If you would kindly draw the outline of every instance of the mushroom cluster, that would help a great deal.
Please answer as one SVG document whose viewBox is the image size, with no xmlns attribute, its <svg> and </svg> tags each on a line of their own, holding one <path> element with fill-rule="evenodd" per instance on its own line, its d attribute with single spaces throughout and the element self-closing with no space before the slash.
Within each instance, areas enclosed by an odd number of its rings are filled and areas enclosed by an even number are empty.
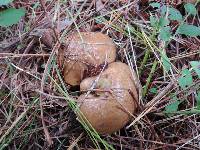
<svg viewBox="0 0 200 150">
<path fill-rule="evenodd" d="M 80 110 L 84 116 L 84 117 L 97 132 L 101 134 L 110 134 L 122 128 L 130 119 L 131 115 L 135 112 L 136 108 L 136 102 L 138 98 L 136 87 L 133 80 L 131 72 L 129 66 L 121 62 L 115 62 L 116 56 L 116 49 L 114 44 L 110 38 L 106 35 L 101 33 L 89 32 L 80 32 L 69 36 L 67 39 L 67 48 L 59 50 L 58 57 L 59 66 L 62 67 L 65 82 L 73 86 L 80 85 L 80 90 L 83 94 L 80 95 L 78 99 L 78 105 L 80 106 Z M 83 118 L 81 115 L 79 118 Z"/>
</svg>

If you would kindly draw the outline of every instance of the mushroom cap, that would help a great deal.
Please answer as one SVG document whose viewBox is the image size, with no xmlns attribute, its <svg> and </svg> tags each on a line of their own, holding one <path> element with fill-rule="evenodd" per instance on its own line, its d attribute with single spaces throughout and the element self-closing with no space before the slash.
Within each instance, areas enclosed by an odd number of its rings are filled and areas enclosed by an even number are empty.
<svg viewBox="0 0 200 150">
<path fill-rule="evenodd" d="M 81 63 L 77 63 L 76 61 L 69 61 L 69 60 L 64 63 L 65 64 L 63 72 L 64 74 L 64 80 L 69 84 L 73 86 L 81 84 L 80 83 L 81 78 L 82 80 L 84 73 L 84 69 L 85 71 L 86 67 L 85 65 Z M 74 71 L 71 71 L 72 70 Z"/>
<path fill-rule="evenodd" d="M 66 82 L 67 83 L 74 86 L 75 85 L 79 85 L 81 81 L 83 78 L 84 71 L 88 69 L 89 66 L 96 67 L 106 62 L 106 63 L 110 63 L 114 61 L 116 57 L 116 49 L 114 44 L 112 40 L 106 35 L 99 32 L 82 32 L 78 33 L 75 33 L 69 36 L 65 41 L 67 41 L 67 49 L 63 50 L 63 49 L 59 51 L 59 59 L 65 60 L 64 65 L 64 78 Z M 74 64 L 73 68 L 70 64 Z M 82 73 L 79 75 L 77 74 Z"/>
<path fill-rule="evenodd" d="M 131 72 L 128 65 L 120 62 L 116 62 L 109 64 L 107 69 L 100 74 L 98 81 L 95 80 L 99 77 L 98 76 L 87 78 L 82 81 L 80 85 L 81 91 L 90 90 L 94 82 L 96 82 L 94 87 L 94 91 L 89 94 L 83 94 L 79 97 L 78 102 L 80 105 L 80 110 L 85 117 L 90 123 L 94 129 L 101 134 L 110 134 L 120 129 L 128 122 L 130 118 L 130 114 L 132 114 L 136 109 L 136 105 L 135 101 L 138 100 L 138 97 L 135 85 L 131 75 Z"/>
</svg>

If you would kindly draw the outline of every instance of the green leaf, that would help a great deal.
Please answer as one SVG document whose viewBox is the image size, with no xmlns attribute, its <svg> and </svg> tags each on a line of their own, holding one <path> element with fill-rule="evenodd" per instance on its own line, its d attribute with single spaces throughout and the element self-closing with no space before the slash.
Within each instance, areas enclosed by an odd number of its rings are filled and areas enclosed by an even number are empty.
<svg viewBox="0 0 200 150">
<path fill-rule="evenodd" d="M 190 63 L 193 69 L 194 69 L 200 79 L 200 61 L 191 61 Z"/>
<path fill-rule="evenodd" d="M 0 12 L 0 26 L 5 27 L 7 27 L 17 23 L 20 19 L 21 17 L 25 15 L 25 11 L 26 10 L 22 9 L 9 8 L 5 10 Z"/>
<path fill-rule="evenodd" d="M 190 3 L 188 3 L 184 5 L 185 11 L 189 13 L 189 14 L 196 15 L 197 13 L 197 11 L 194 4 Z"/>
<path fill-rule="evenodd" d="M 169 41 L 171 36 L 170 30 L 172 29 L 168 26 L 166 27 L 161 28 L 159 36 L 161 37 L 159 38 L 166 42 L 167 41 Z"/>
<path fill-rule="evenodd" d="M 178 111 L 178 107 L 181 102 L 179 101 L 177 97 L 174 97 L 173 100 L 176 100 L 174 102 L 170 104 L 165 107 L 165 111 L 163 112 L 168 113 L 177 112 Z M 172 114 L 168 114 L 168 116 L 172 116 Z"/>
<path fill-rule="evenodd" d="M 161 4 L 160 6 L 160 3 L 155 2 L 148 4 L 154 8 L 160 8 Z"/>
<path fill-rule="evenodd" d="M 195 26 L 193 25 L 183 24 L 179 26 L 177 30 L 178 33 L 181 34 L 192 37 L 195 37 L 200 35 L 200 27 Z"/>
<path fill-rule="evenodd" d="M 40 2 L 36 2 L 33 6 L 32 8 L 35 9 L 39 6 L 40 6 Z"/>
<path fill-rule="evenodd" d="M 168 72 L 170 70 L 171 66 L 170 60 L 169 59 L 166 54 L 162 53 L 161 52 L 161 57 L 162 59 L 161 60 L 163 64 L 165 71 Z"/>
<path fill-rule="evenodd" d="M 168 25 L 170 24 L 168 23 L 170 23 L 168 19 L 164 17 L 161 17 L 159 20 L 159 25 L 160 27 L 164 27 Z"/>
<path fill-rule="evenodd" d="M 161 16 L 165 17 L 167 9 L 167 6 L 165 5 L 163 5 L 160 10 L 161 10 L 160 14 L 161 12 Z"/>
<path fill-rule="evenodd" d="M 0 0 L 0 6 L 5 5 L 7 5 L 13 1 L 14 0 Z"/>
<path fill-rule="evenodd" d="M 176 112 L 178 109 L 178 107 L 180 103 L 178 100 L 165 107 L 165 112 Z"/>
<path fill-rule="evenodd" d="M 157 94 L 158 93 L 157 88 L 152 88 L 148 90 L 150 91 L 150 92 L 154 94 Z"/>
<path fill-rule="evenodd" d="M 176 9 L 172 7 L 170 7 L 169 10 L 169 17 L 168 15 L 169 19 L 173 20 L 182 21 L 183 18 L 180 12 Z"/>
<path fill-rule="evenodd" d="M 168 7 L 165 5 L 161 7 L 161 15 L 165 17 L 165 16 L 168 10 L 168 18 L 171 20 L 182 21 L 183 19 L 182 15 L 181 15 L 180 11 L 179 11 L 176 9 L 172 7 Z"/>
<path fill-rule="evenodd" d="M 156 27 L 157 29 L 158 25 L 158 19 L 154 16 L 151 15 L 150 18 L 150 22 L 152 27 Z"/>
<path fill-rule="evenodd" d="M 191 73 L 188 69 L 186 69 L 182 70 L 181 74 L 182 73 L 181 77 L 178 78 L 178 82 L 180 87 L 183 89 L 184 89 L 192 85 L 193 83 L 193 81 Z"/>
<path fill-rule="evenodd" d="M 197 109 L 200 110 L 200 91 L 198 91 L 196 97 L 197 105 Z"/>
</svg>

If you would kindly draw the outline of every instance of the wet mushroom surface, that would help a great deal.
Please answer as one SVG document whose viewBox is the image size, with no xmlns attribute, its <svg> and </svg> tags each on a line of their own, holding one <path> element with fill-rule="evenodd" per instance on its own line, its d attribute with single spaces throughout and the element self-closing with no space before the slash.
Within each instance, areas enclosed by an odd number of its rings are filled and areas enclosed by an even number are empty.
<svg viewBox="0 0 200 150">
<path fill-rule="evenodd" d="M 80 85 L 80 92 L 82 93 L 79 97 L 77 101 L 80 108 L 81 114 L 78 115 L 79 120 L 85 121 L 95 129 L 98 133 L 103 134 L 110 134 L 119 130 L 126 125 L 135 111 L 137 107 L 136 102 L 138 98 L 136 87 L 129 67 L 127 64 L 120 62 L 114 62 L 116 58 L 116 48 L 112 40 L 106 35 L 99 32 L 81 32 L 72 34 L 65 39 L 67 42 L 64 47 L 59 50 L 58 57 L 58 65 L 63 67 L 63 73 L 64 79 L 66 83 L 72 86 Z"/>
<path fill-rule="evenodd" d="M 81 91 L 89 91 L 79 97 L 78 102 L 80 106 L 80 110 L 83 114 L 87 120 L 98 133 L 103 134 L 110 134 L 120 129 L 130 120 L 131 114 L 135 112 L 136 108 L 136 102 L 138 97 L 135 85 L 130 71 L 129 66 L 121 62 L 115 62 L 108 65 L 108 68 L 99 75 L 92 77 L 87 78 L 82 81 L 80 85 Z"/>
<path fill-rule="evenodd" d="M 99 32 L 78 32 L 72 34 L 65 39 L 66 43 L 66 44 L 65 48 L 60 49 L 58 55 L 58 59 L 59 67 L 60 65 L 63 69 L 64 78 L 65 82 L 73 86 L 79 85 L 84 76 L 92 76 L 96 73 L 97 74 L 99 66 L 103 64 L 108 64 L 114 61 L 115 61 L 116 55 L 116 50 L 115 45 L 112 40 L 109 36 Z M 85 72 L 88 75 L 84 75 Z"/>
</svg>

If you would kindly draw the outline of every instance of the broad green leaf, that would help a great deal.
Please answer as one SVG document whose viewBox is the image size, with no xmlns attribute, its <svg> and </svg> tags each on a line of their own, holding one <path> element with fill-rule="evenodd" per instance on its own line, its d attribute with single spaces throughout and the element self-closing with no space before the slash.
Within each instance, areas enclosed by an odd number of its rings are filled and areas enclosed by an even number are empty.
<svg viewBox="0 0 200 150">
<path fill-rule="evenodd" d="M 180 103 L 178 100 L 165 107 L 165 112 L 176 112 L 178 109 L 178 107 Z"/>
<path fill-rule="evenodd" d="M 159 36 L 160 36 L 160 40 L 161 39 L 164 41 L 169 41 L 171 36 L 170 30 L 172 29 L 168 26 L 166 27 L 161 28 Z"/>
<path fill-rule="evenodd" d="M 168 72 L 170 70 L 171 66 L 170 60 L 169 59 L 166 54 L 162 53 L 161 52 L 161 57 L 162 59 L 161 60 L 163 64 L 165 71 Z"/>
<path fill-rule="evenodd" d="M 191 61 L 190 63 L 193 69 L 194 69 L 200 79 L 200 61 Z"/>
<path fill-rule="evenodd" d="M 197 13 L 197 11 L 194 4 L 190 3 L 188 3 L 184 5 L 185 11 L 189 13 L 189 14 L 196 15 Z"/>
<path fill-rule="evenodd" d="M 7 27 L 17 23 L 20 19 L 21 17 L 25 15 L 25 11 L 26 10 L 22 9 L 9 8 L 5 10 L 0 12 L 0 26 L 5 27 Z"/>
<path fill-rule="evenodd" d="M 197 109 L 200 110 L 200 91 L 198 91 L 196 97 L 197 105 Z"/>
<path fill-rule="evenodd" d="M 165 5 L 161 7 L 161 15 L 163 16 L 167 15 L 166 14 L 168 10 L 168 18 L 171 20 L 182 21 L 183 19 L 183 18 L 180 12 L 176 9 L 172 7 L 168 7 Z"/>
<path fill-rule="evenodd" d="M 192 85 L 193 83 L 193 81 L 191 73 L 188 69 L 186 69 L 182 70 L 181 74 L 182 73 L 181 77 L 178 78 L 178 82 L 180 87 L 183 89 L 184 89 Z"/>
<path fill-rule="evenodd" d="M 160 6 L 160 3 L 155 2 L 148 4 L 154 8 L 160 8 L 161 4 Z"/>
<path fill-rule="evenodd" d="M 170 104 L 165 107 L 165 111 L 163 112 L 168 113 L 177 112 L 178 111 L 178 107 L 181 102 L 176 98 L 178 97 L 174 97 L 173 100 L 176 100 L 174 102 Z M 172 116 L 172 114 L 167 114 L 168 116 Z"/>
<path fill-rule="evenodd" d="M 167 9 L 167 6 L 165 5 L 164 4 L 161 8 L 161 16 L 165 17 Z"/>
<path fill-rule="evenodd" d="M 179 26 L 177 30 L 178 33 L 181 34 L 192 37 L 195 37 L 200 35 L 200 27 L 195 26 L 193 25 L 183 24 Z"/>
<path fill-rule="evenodd" d="M 164 27 L 168 25 L 170 24 L 168 23 L 170 23 L 168 19 L 164 17 L 161 17 L 159 20 L 159 25 L 160 27 Z"/>
<path fill-rule="evenodd" d="M 176 9 L 172 7 L 170 7 L 169 10 L 169 17 L 168 15 L 169 19 L 173 20 L 182 21 L 183 18 L 180 12 Z"/>
<path fill-rule="evenodd" d="M 0 6 L 5 5 L 7 5 L 13 1 L 14 0 L 0 0 Z"/>
</svg>

